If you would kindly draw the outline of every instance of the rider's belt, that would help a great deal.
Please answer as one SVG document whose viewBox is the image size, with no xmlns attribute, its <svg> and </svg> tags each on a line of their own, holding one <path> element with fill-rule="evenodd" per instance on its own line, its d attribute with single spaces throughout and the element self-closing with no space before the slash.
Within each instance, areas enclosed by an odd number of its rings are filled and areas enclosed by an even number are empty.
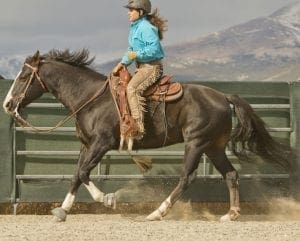
<svg viewBox="0 0 300 241">
<path fill-rule="evenodd" d="M 146 65 L 162 65 L 162 61 L 160 60 L 156 60 L 154 61 L 148 62 L 142 63 L 144 62 L 136 62 L 136 67 L 139 68 Z"/>
</svg>

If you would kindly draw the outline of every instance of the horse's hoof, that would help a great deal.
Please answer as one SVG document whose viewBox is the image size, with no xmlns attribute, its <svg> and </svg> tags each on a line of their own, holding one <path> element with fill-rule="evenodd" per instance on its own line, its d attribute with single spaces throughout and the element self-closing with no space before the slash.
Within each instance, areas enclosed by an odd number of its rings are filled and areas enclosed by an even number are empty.
<svg viewBox="0 0 300 241">
<path fill-rule="evenodd" d="M 239 212 L 234 210 L 230 210 L 227 214 L 221 217 L 220 220 L 222 222 L 235 221 L 239 218 L 240 214 Z"/>
<path fill-rule="evenodd" d="M 116 209 L 116 197 L 115 193 L 108 193 L 110 194 L 106 194 L 103 198 L 103 200 L 104 206 L 114 208 L 112 209 Z"/>
<path fill-rule="evenodd" d="M 232 221 L 230 217 L 230 214 L 225 214 L 227 215 L 223 215 L 220 219 L 221 222 L 227 222 Z"/>
<path fill-rule="evenodd" d="M 66 211 L 60 207 L 59 207 L 57 208 L 56 208 L 52 210 L 51 211 L 51 212 L 54 216 L 55 217 L 55 221 L 60 222 L 64 222 L 66 219 L 66 215 L 67 217 Z"/>
<path fill-rule="evenodd" d="M 146 217 L 146 220 L 151 221 L 158 221 L 162 220 L 162 216 L 160 212 L 157 210 L 155 210 L 155 211 L 151 213 L 151 214 Z"/>
</svg>

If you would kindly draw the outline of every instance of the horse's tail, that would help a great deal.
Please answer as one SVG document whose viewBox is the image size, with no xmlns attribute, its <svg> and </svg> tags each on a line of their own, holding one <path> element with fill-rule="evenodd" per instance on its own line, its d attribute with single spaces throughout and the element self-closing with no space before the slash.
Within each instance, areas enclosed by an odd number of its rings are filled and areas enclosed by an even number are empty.
<svg viewBox="0 0 300 241">
<path fill-rule="evenodd" d="M 234 106 L 234 111 L 238 120 L 238 124 L 233 131 L 231 136 L 232 150 L 235 155 L 242 160 L 251 160 L 247 154 L 247 150 L 258 155 L 268 162 L 277 164 L 289 171 L 294 167 L 296 156 L 290 147 L 290 146 L 281 143 L 273 139 L 267 130 L 263 121 L 254 111 L 250 105 L 243 99 L 236 95 L 229 95 L 231 96 L 226 96 L 227 100 Z"/>
</svg>

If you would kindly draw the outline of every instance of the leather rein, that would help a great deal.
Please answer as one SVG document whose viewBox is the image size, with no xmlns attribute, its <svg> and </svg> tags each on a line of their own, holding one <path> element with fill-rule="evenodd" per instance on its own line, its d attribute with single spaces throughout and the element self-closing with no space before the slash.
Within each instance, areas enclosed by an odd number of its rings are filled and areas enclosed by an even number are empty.
<svg viewBox="0 0 300 241">
<path fill-rule="evenodd" d="M 49 133 L 62 126 L 63 125 L 72 118 L 85 107 L 96 99 L 96 98 L 101 96 L 104 92 L 105 91 L 108 84 L 108 79 L 107 79 L 102 87 L 88 100 L 73 112 L 62 120 L 57 123 L 54 127 L 47 129 L 41 129 L 34 126 L 24 119 L 18 112 L 19 106 L 25 97 L 27 91 L 29 87 L 32 83 L 34 79 L 35 76 L 42 88 L 45 92 L 48 92 L 48 89 L 47 89 L 45 84 L 40 77 L 38 73 L 38 67 L 34 67 L 30 65 L 27 63 L 23 64 L 28 67 L 32 70 L 30 77 L 27 82 L 25 88 L 23 92 L 20 96 L 17 97 L 17 105 L 15 111 L 14 116 L 21 125 L 23 127 L 28 127 L 32 128 L 34 132 L 41 133 Z"/>
</svg>

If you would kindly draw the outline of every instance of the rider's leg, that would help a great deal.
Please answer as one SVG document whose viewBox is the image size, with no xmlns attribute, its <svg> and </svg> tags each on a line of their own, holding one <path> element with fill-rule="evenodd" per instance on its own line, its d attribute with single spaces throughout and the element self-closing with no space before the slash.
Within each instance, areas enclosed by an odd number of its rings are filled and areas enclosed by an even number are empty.
<svg viewBox="0 0 300 241">
<path fill-rule="evenodd" d="M 162 76 L 162 67 L 161 62 L 157 64 L 139 64 L 136 73 L 132 78 L 127 87 L 127 92 L 128 102 L 132 116 L 135 120 L 139 130 L 140 134 L 143 135 L 145 131 L 144 130 L 144 124 L 143 120 L 144 116 L 144 111 L 145 99 L 141 96 L 144 90 L 145 90 L 154 83 L 156 82 L 156 80 Z"/>
</svg>

